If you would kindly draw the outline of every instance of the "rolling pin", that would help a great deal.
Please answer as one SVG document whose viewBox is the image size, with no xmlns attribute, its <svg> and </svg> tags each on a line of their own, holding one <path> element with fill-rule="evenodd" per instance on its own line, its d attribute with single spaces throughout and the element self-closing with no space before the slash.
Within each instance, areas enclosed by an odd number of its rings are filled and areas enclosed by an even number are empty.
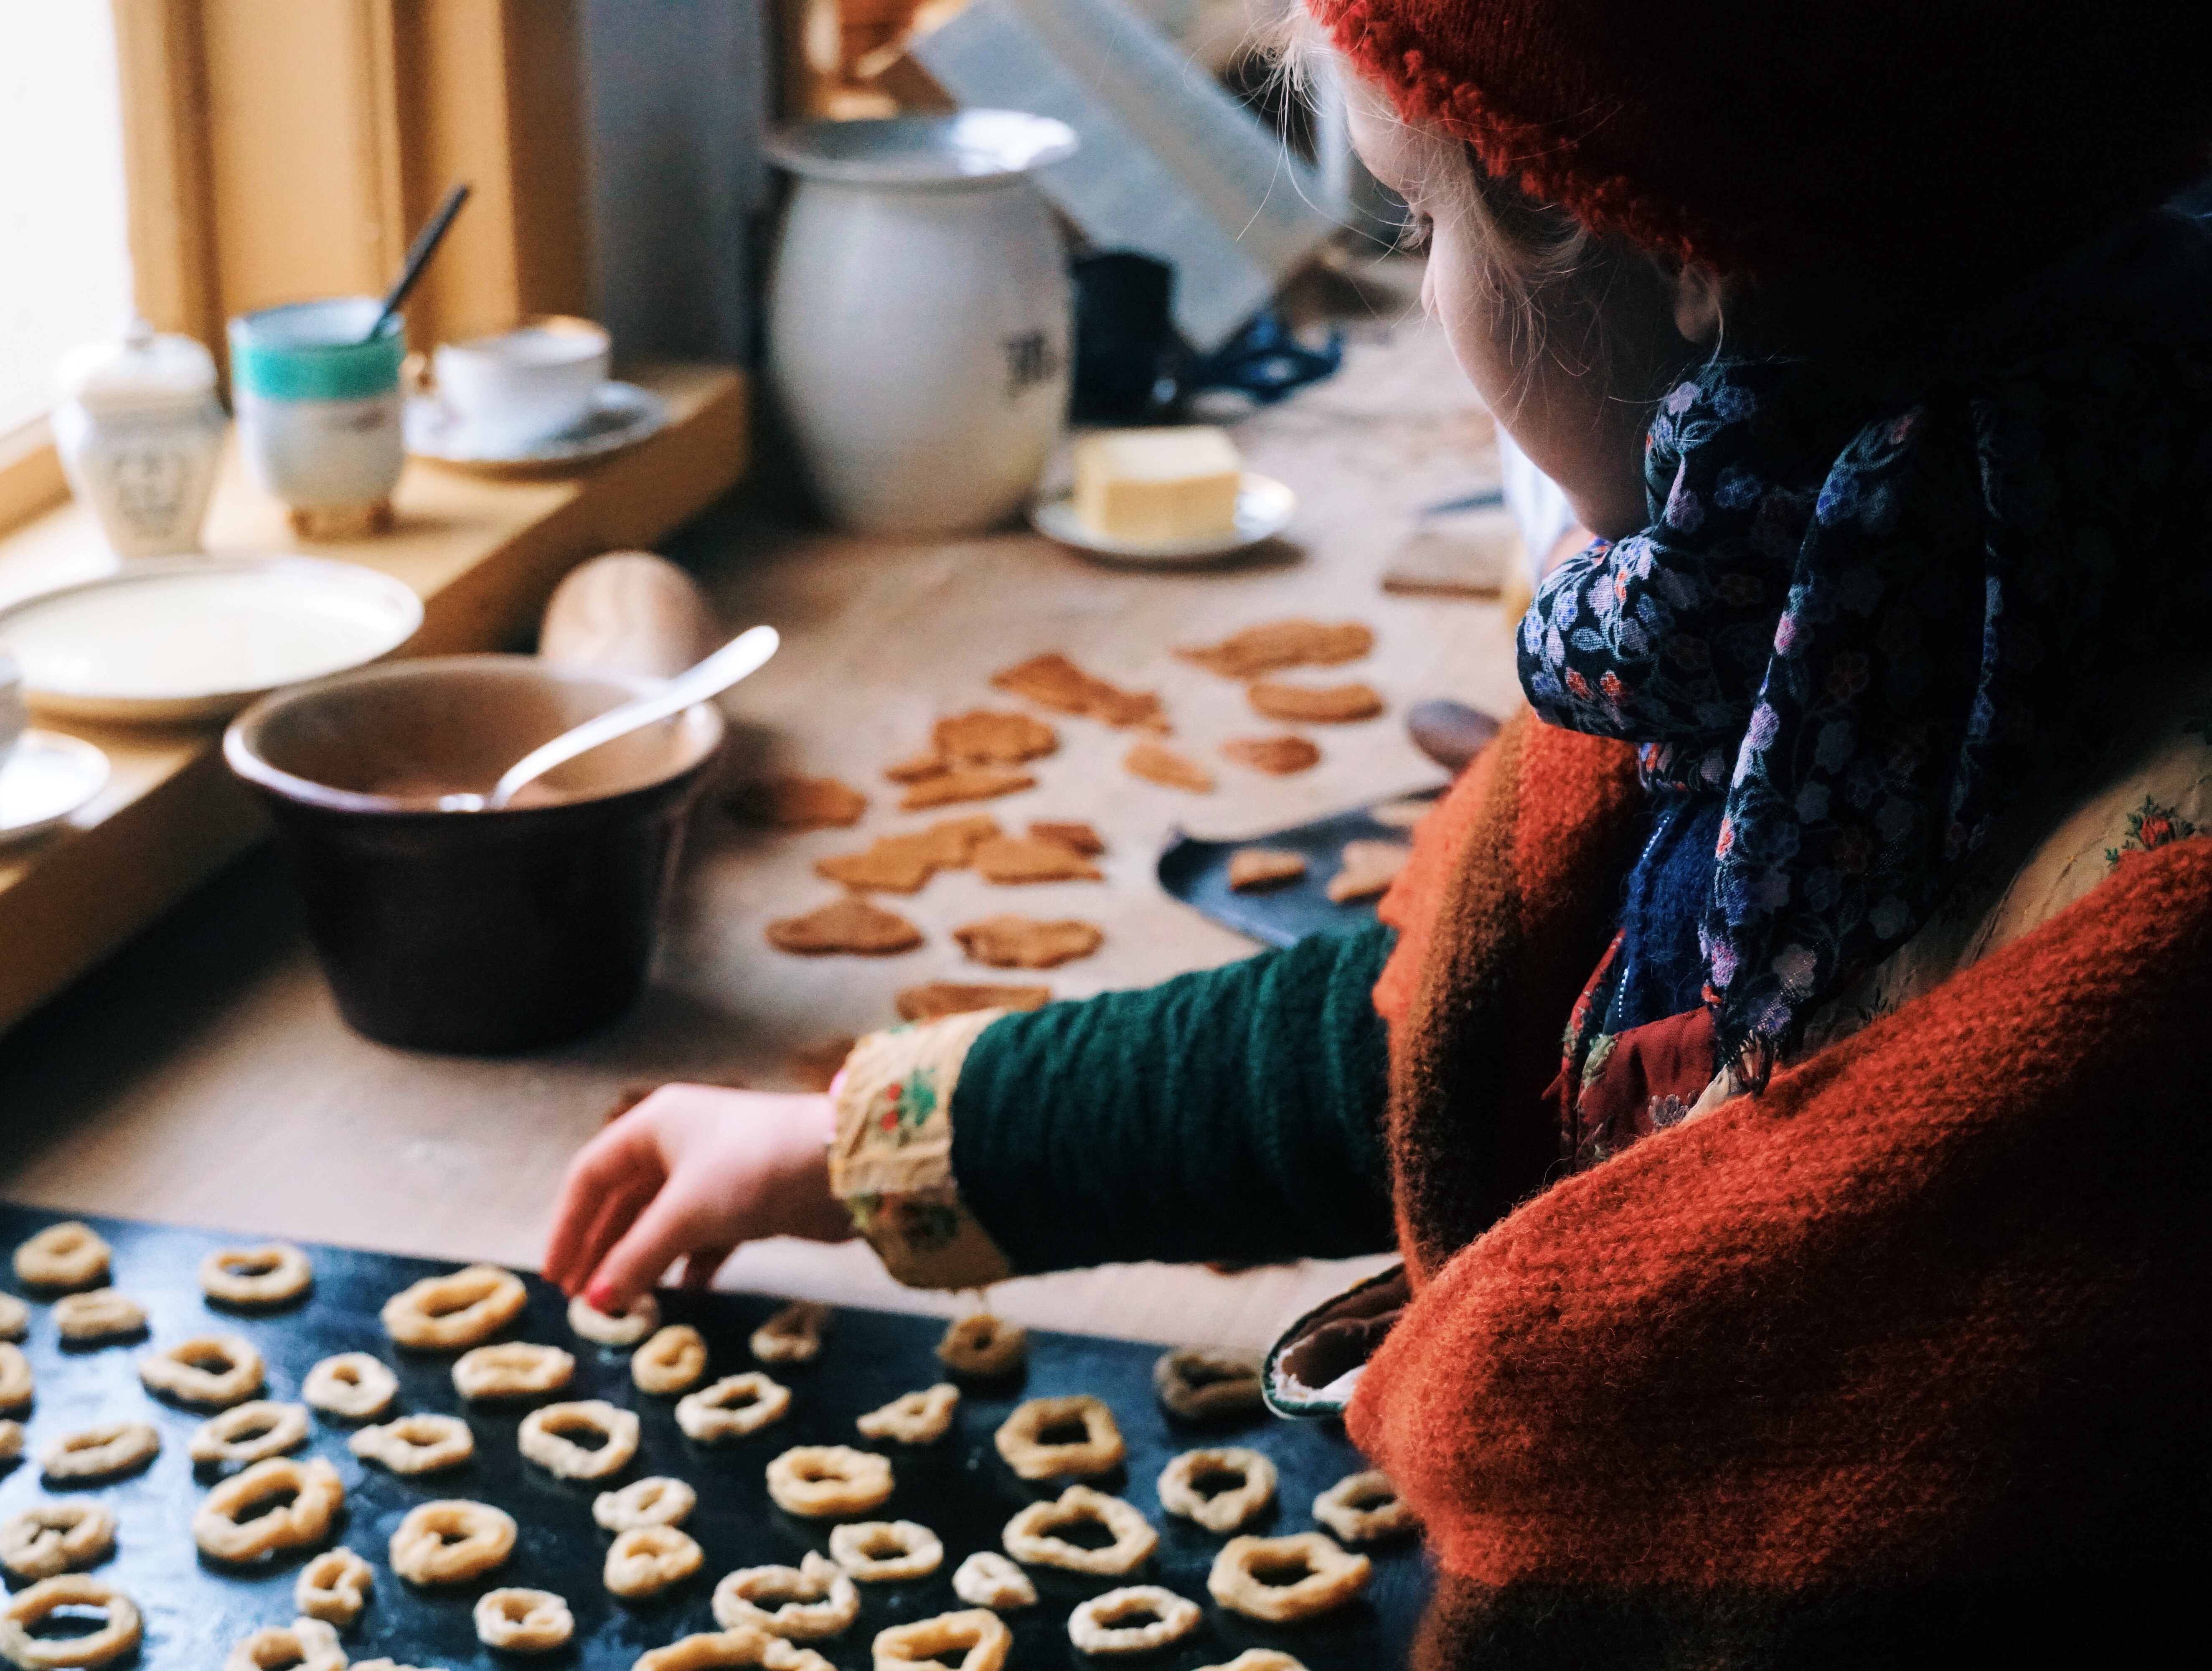
<svg viewBox="0 0 2212 1671">
<path fill-rule="evenodd" d="M 727 636 L 699 587 L 680 568 L 650 552 L 628 550 L 608 553 L 583 563 L 562 580 L 548 604 L 541 628 L 538 653 L 543 659 L 665 678 L 683 671 L 722 644 Z"/>
</svg>

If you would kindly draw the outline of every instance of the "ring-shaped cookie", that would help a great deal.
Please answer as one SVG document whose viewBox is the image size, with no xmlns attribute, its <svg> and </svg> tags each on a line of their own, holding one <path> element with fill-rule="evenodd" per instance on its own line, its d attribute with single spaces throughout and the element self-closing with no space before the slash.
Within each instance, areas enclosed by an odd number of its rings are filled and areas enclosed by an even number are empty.
<svg viewBox="0 0 2212 1671">
<path fill-rule="evenodd" d="M 907 1393 L 874 1411 L 858 1417 L 855 1426 L 862 1436 L 877 1439 L 890 1439 L 910 1445 L 931 1444 L 948 1431 L 962 1395 L 959 1389 L 950 1382 L 939 1382 L 927 1389 Z"/>
<path fill-rule="evenodd" d="M 1219 1420 L 1257 1413 L 1263 1407 L 1259 1367 L 1249 1362 L 1221 1354 L 1196 1350 L 1177 1350 L 1164 1354 L 1155 1362 L 1153 1378 L 1159 1401 L 1170 1413 L 1189 1421 Z"/>
<path fill-rule="evenodd" d="M 1197 1603 L 1158 1585 L 1140 1585 L 1114 1589 L 1080 1603 L 1070 1614 L 1067 1629 L 1072 1644 L 1085 1655 L 1108 1656 L 1149 1652 L 1178 1641 L 1195 1629 L 1202 1615 Z M 1150 1615 L 1147 1622 L 1139 1625 L 1122 1622 L 1138 1615 Z"/>
<path fill-rule="evenodd" d="M 617 1534 L 609 1547 L 603 1570 L 604 1586 L 612 1594 L 629 1600 L 653 1595 L 697 1572 L 703 1562 L 703 1553 L 696 1540 L 678 1528 L 665 1525 L 632 1528 Z"/>
<path fill-rule="evenodd" d="M 1034 1605 L 1039 1598 L 1034 1583 L 1022 1569 L 1001 1553 L 981 1549 L 968 1555 L 955 1571 L 951 1584 L 957 1597 L 971 1604 L 997 1611 L 1014 1610 Z"/>
<path fill-rule="evenodd" d="M 633 1664 L 633 1671 L 836 1671 L 829 1661 L 812 1650 L 798 1648 L 782 1638 L 752 1628 L 740 1628 L 717 1632 L 693 1634 L 641 1655 Z"/>
<path fill-rule="evenodd" d="M 144 1422 L 109 1423 L 65 1436 L 46 1449 L 40 1459 L 41 1471 L 48 1480 L 82 1480 L 111 1478 L 131 1472 L 153 1461 L 162 1446 L 158 1431 Z"/>
<path fill-rule="evenodd" d="M 892 1522 L 864 1522 L 838 1525 L 829 1534 L 830 1557 L 854 1579 L 863 1583 L 892 1582 L 927 1577 L 941 1565 L 944 1552 L 941 1541 L 932 1530 L 915 1522 L 902 1520 Z"/>
<path fill-rule="evenodd" d="M 241 1307 L 270 1307 L 288 1303 L 306 1293 L 313 1286 L 313 1267 L 303 1251 L 287 1244 L 270 1243 L 257 1248 L 218 1249 L 206 1255 L 199 1268 L 199 1280 L 205 1297 L 220 1303 Z"/>
<path fill-rule="evenodd" d="M 984 1380 L 1012 1373 L 1026 1359 L 1027 1330 L 983 1312 L 952 1322 L 935 1348 L 936 1356 L 954 1373 Z"/>
<path fill-rule="evenodd" d="M 1033 1503 L 1018 1512 L 1007 1523 L 1001 1538 L 1006 1553 L 1024 1564 L 1049 1565 L 1091 1576 L 1118 1577 L 1130 1572 L 1152 1554 L 1158 1542 L 1158 1533 L 1136 1508 L 1121 1499 L 1079 1485 L 1068 1487 L 1057 1500 Z M 1100 1524 L 1115 1540 L 1104 1547 L 1087 1548 L 1051 1534 L 1056 1528 L 1087 1522 Z"/>
<path fill-rule="evenodd" d="M 1308 1671 L 1308 1668 L 1292 1655 L 1276 1649 L 1255 1648 L 1246 1650 L 1227 1662 L 1207 1667 L 1198 1668 L 1198 1671 Z M 354 1671 L 368 1671 L 368 1668 L 357 1667 Z"/>
<path fill-rule="evenodd" d="M 807 1551 L 799 1568 L 769 1565 L 737 1570 L 725 1576 L 716 1585 L 712 1600 L 713 1617 L 726 1629 L 750 1628 L 793 1640 L 809 1641 L 835 1637 L 848 1628 L 857 1617 L 860 1601 L 852 1577 L 841 1566 L 815 1551 Z"/>
<path fill-rule="evenodd" d="M 24 1431 L 21 1422 L 12 1419 L 0 1419 L 0 1463 L 12 1462 L 21 1455 L 24 1448 Z"/>
<path fill-rule="evenodd" d="M 612 1347 L 635 1346 L 659 1328 L 660 1312 L 657 1297 L 649 1291 L 641 1295 L 624 1313 L 615 1315 L 599 1311 L 580 1295 L 570 1300 L 567 1314 L 568 1325 L 577 1336 L 598 1345 Z"/>
<path fill-rule="evenodd" d="M 438 1471 L 465 1461 L 474 1455 L 474 1436 L 465 1420 L 441 1414 L 418 1413 L 356 1431 L 348 1439 L 348 1448 L 354 1455 L 379 1462 L 394 1474 L 412 1475 Z"/>
<path fill-rule="evenodd" d="M 301 1461 L 280 1457 L 258 1462 L 215 1486 L 205 1497 L 191 1521 L 194 1541 L 207 1556 L 228 1563 L 249 1563 L 283 1549 L 307 1546 L 323 1540 L 344 1498 L 343 1486 L 332 1464 L 318 1456 Z M 248 1517 L 246 1512 L 288 1492 L 291 1500 Z"/>
<path fill-rule="evenodd" d="M 65 1221 L 46 1227 L 15 1248 L 12 1265 L 18 1279 L 33 1286 L 49 1289 L 82 1289 L 102 1283 L 111 1267 L 112 1250 L 108 1243 L 88 1226 L 78 1221 Z"/>
<path fill-rule="evenodd" d="M 342 1545 L 321 1553 L 305 1564 L 295 1580 L 295 1603 L 302 1615 L 341 1628 L 349 1627 L 364 1610 L 374 1580 L 373 1569 L 362 1557 Z"/>
<path fill-rule="evenodd" d="M 426 1350 L 459 1350 L 480 1345 L 520 1315 L 527 1303 L 527 1291 L 519 1277 L 499 1267 L 479 1263 L 442 1276 L 423 1279 L 388 1298 L 381 1309 L 380 1318 L 389 1336 L 401 1346 Z"/>
<path fill-rule="evenodd" d="M 137 1607 L 121 1589 L 86 1575 L 66 1574 L 40 1581 L 0 1603 L 0 1656 L 24 1671 L 65 1671 L 103 1666 L 131 1651 L 140 1641 L 143 1630 Z M 100 1629 L 88 1634 L 59 1638 L 33 1637 L 30 1629 L 64 1608 L 100 1608 L 106 1613 Z"/>
<path fill-rule="evenodd" d="M 453 1365 L 452 1380 L 458 1394 L 470 1401 L 539 1396 L 565 1388 L 573 1375 L 575 1359 L 568 1352 L 555 1346 L 515 1342 L 478 1346 L 465 1352 Z"/>
<path fill-rule="evenodd" d="M 288 1625 L 268 1626 L 256 1631 L 234 1645 L 223 1663 L 222 1671 L 270 1671 L 270 1668 L 286 1668 L 289 1671 L 343 1671 L 348 1661 L 331 1624 L 304 1616 Z"/>
<path fill-rule="evenodd" d="M 617 1533 L 642 1527 L 678 1525 L 690 1516 L 696 1503 L 696 1492 L 685 1481 L 668 1476 L 650 1476 L 615 1491 L 599 1493 L 592 1501 L 593 1519 L 602 1528 Z"/>
<path fill-rule="evenodd" d="M 93 1566 L 106 1557 L 115 1545 L 116 1521 L 113 1513 L 102 1504 L 86 1501 L 41 1503 L 0 1521 L 0 1567 L 22 1579 L 39 1580 Z"/>
<path fill-rule="evenodd" d="M 702 1335 L 693 1327 L 678 1324 L 660 1328 L 631 1357 L 632 1380 L 640 1390 L 656 1395 L 676 1395 L 694 1385 L 706 1371 L 709 1355 Z"/>
<path fill-rule="evenodd" d="M 1370 1470 L 1346 1477 L 1318 1495 L 1313 1504 L 1314 1517 L 1345 1543 L 1372 1542 L 1418 1532 L 1420 1522 L 1411 1506 L 1404 1501 L 1387 1474 L 1381 1470 Z"/>
<path fill-rule="evenodd" d="M 28 1305 L 14 1295 L 0 1292 L 0 1342 L 18 1341 L 24 1338 L 27 1331 L 30 1314 Z"/>
<path fill-rule="evenodd" d="M 196 1431 L 189 1446 L 189 1455 L 195 1463 L 247 1465 L 281 1455 L 307 1442 L 310 1419 L 305 1406 L 270 1401 L 255 1401 L 234 1406 L 206 1421 Z"/>
<path fill-rule="evenodd" d="M 802 1446 L 786 1450 L 766 1465 L 766 1485 L 772 1501 L 789 1513 L 811 1519 L 866 1514 L 889 1500 L 894 1490 L 893 1469 L 887 1457 L 842 1446 Z"/>
<path fill-rule="evenodd" d="M 1126 1457 L 1127 1445 L 1109 1407 L 1088 1394 L 1026 1400 L 1001 1424 L 994 1438 L 997 1450 L 1020 1479 L 1034 1480 L 1071 1475 L 1095 1475 L 1114 1467 Z M 1082 1437 L 1062 1440 L 1046 1437 L 1057 1431 L 1080 1427 Z"/>
<path fill-rule="evenodd" d="M 410 1583 L 427 1586 L 465 1583 L 499 1566 L 510 1556 L 516 1539 L 518 1528 L 512 1516 L 493 1506 L 467 1500 L 450 1499 L 422 1503 L 407 1513 L 389 1540 L 389 1555 L 393 1571 Z"/>
<path fill-rule="evenodd" d="M 750 1334 L 748 1345 L 754 1357 L 765 1363 L 810 1362 L 818 1354 L 835 1307 L 816 1302 L 796 1301 L 784 1306 Z"/>
<path fill-rule="evenodd" d="M 388 1657 L 380 1657 L 374 1660 L 350 1662 L 349 1671 L 424 1671 L 424 1668 L 398 1664 Z"/>
<path fill-rule="evenodd" d="M 65 1294 L 55 1301 L 52 1310 L 61 1339 L 78 1343 L 129 1337 L 143 1331 L 147 1323 L 146 1313 L 139 1303 L 112 1287 L 106 1287 Z"/>
<path fill-rule="evenodd" d="M 872 1639 L 872 1656 L 875 1671 L 892 1671 L 907 1665 L 949 1668 L 951 1671 L 1000 1671 L 1011 1650 L 1012 1636 L 1006 1624 L 988 1609 L 975 1608 L 945 1613 L 884 1629 Z"/>
<path fill-rule="evenodd" d="M 520 1453 L 561 1479 L 602 1480 L 619 1471 L 636 1455 L 641 1425 L 637 1415 L 603 1401 L 592 1400 L 546 1405 L 524 1417 L 518 1431 Z M 603 1442 L 596 1450 L 579 1444 L 566 1435 L 585 1430 L 599 1434 Z"/>
<path fill-rule="evenodd" d="M 566 1645 L 574 1633 L 574 1616 L 565 1599 L 550 1591 L 520 1588 L 504 1588 L 489 1590 L 477 1599 L 471 1613 L 477 1638 L 487 1646 L 507 1651 L 543 1653 Z"/>
<path fill-rule="evenodd" d="M 322 1359 L 313 1365 L 301 1383 L 301 1396 L 307 1404 L 325 1413 L 352 1419 L 369 1419 L 381 1413 L 389 1405 L 398 1391 L 398 1378 L 390 1368 L 368 1352 L 349 1352 Z"/>
<path fill-rule="evenodd" d="M 36 1377 L 27 1356 L 15 1345 L 0 1341 L 0 1411 L 15 1409 L 29 1404 L 34 1395 Z"/>
<path fill-rule="evenodd" d="M 153 1353 L 137 1364 L 140 1378 L 148 1389 L 182 1403 L 222 1409 L 252 1399 L 265 1384 L 262 1356 L 250 1343 L 235 1334 L 196 1336 Z"/>
<path fill-rule="evenodd" d="M 1372 1570 L 1367 1556 L 1348 1553 L 1323 1533 L 1310 1532 L 1274 1538 L 1243 1536 L 1233 1539 L 1217 1554 L 1207 1579 L 1208 1591 L 1220 1606 L 1263 1622 L 1286 1623 L 1313 1617 L 1349 1602 L 1364 1588 Z M 1286 1575 L 1301 1572 L 1304 1575 L 1282 1583 Z"/>
<path fill-rule="evenodd" d="M 696 1442 L 710 1443 L 750 1434 L 783 1418 L 792 1402 L 790 1390 L 758 1370 L 721 1378 L 708 1387 L 682 1398 L 676 1407 L 676 1419 L 684 1434 Z"/>
<path fill-rule="evenodd" d="M 1158 1498 L 1164 1510 L 1191 1520 L 1208 1530 L 1224 1534 L 1235 1532 L 1267 1508 L 1275 1495 L 1278 1476 L 1274 1464 L 1261 1453 L 1244 1448 L 1224 1447 L 1195 1449 L 1176 1455 L 1163 1470 L 1158 1480 Z M 1208 1494 L 1200 1486 L 1221 1476 L 1237 1476 L 1237 1485 Z"/>
</svg>

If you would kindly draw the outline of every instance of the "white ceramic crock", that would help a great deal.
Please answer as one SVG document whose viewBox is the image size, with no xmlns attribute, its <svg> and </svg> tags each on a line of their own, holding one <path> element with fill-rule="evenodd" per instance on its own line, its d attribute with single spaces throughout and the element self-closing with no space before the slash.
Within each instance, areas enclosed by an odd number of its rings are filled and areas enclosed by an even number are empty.
<svg viewBox="0 0 2212 1671">
<path fill-rule="evenodd" d="M 61 398 L 52 416 L 56 447 L 74 495 L 90 509 L 116 555 L 127 559 L 194 554 L 201 550 L 200 529 L 213 488 L 227 420 L 217 400 L 216 365 L 205 347 L 187 337 L 156 333 L 139 320 L 119 342 L 90 345 L 68 355 L 57 374 Z"/>
</svg>

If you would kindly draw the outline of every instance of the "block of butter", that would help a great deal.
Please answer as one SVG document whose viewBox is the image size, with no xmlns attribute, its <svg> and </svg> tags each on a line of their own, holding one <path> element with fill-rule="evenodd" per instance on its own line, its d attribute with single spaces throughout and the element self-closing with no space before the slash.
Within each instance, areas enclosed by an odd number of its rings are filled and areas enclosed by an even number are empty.
<svg viewBox="0 0 2212 1671">
<path fill-rule="evenodd" d="M 1237 450 L 1224 431 L 1212 426 L 1188 426 L 1098 432 L 1081 437 L 1076 444 L 1074 509 L 1084 526 L 1103 538 L 1130 542 L 1163 543 L 1233 532 L 1242 463 Z"/>
</svg>

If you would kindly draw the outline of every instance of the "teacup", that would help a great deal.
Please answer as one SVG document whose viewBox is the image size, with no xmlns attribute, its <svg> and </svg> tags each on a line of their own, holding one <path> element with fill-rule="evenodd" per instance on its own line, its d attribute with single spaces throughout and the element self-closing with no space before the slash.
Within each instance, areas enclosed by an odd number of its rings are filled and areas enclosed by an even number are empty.
<svg viewBox="0 0 2212 1671">
<path fill-rule="evenodd" d="M 605 329 L 588 320 L 565 316 L 544 316 L 499 334 L 439 346 L 434 355 L 434 378 L 441 398 L 465 424 L 477 445 L 493 450 L 520 451 L 544 442 L 578 424 L 590 413 L 594 396 L 609 377 L 611 343 Z"/>
<path fill-rule="evenodd" d="M 396 316 L 377 327 L 383 305 L 372 296 L 304 302 L 261 310 L 234 319 L 229 324 L 234 398 L 242 450 L 256 483 L 289 506 L 293 529 L 304 538 L 348 538 L 382 531 L 392 524 L 391 497 L 404 464 L 398 372 L 406 353 L 403 324 Z"/>
</svg>

